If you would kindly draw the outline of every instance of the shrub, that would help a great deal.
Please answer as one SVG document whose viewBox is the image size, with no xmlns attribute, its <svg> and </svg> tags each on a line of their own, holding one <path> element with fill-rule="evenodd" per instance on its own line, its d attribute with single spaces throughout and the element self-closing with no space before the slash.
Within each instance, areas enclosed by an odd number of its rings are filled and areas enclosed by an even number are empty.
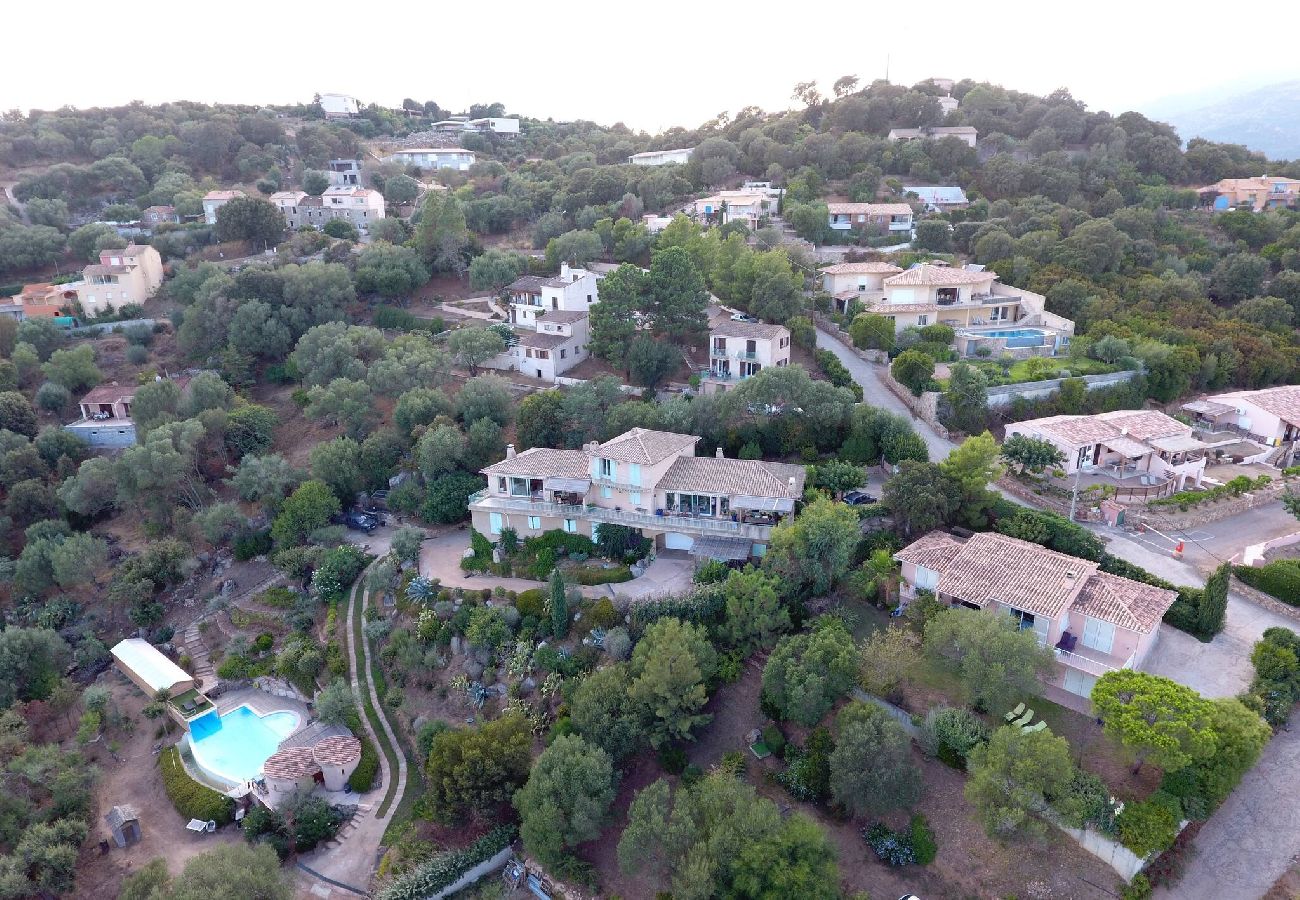
<svg viewBox="0 0 1300 900">
<path fill-rule="evenodd" d="M 723 561 L 710 559 L 694 570 L 693 581 L 697 584 L 711 584 L 723 581 L 728 577 L 730 569 Z"/>
<path fill-rule="evenodd" d="M 915 862 L 919 865 L 928 865 L 934 860 L 937 853 L 937 844 L 935 840 L 934 833 L 924 815 L 918 814 L 911 819 L 909 827 L 910 833 L 910 838 L 915 857 Z"/>
<path fill-rule="evenodd" d="M 622 620 L 610 597 L 598 599 L 591 607 L 586 617 L 594 627 L 610 628 L 616 625 Z"/>
<path fill-rule="evenodd" d="M 1176 798 L 1157 793 L 1149 800 L 1127 802 L 1115 821 L 1120 842 L 1140 858 L 1171 846 L 1178 832 L 1179 816 Z"/>
<path fill-rule="evenodd" d="M 566 573 L 566 581 L 572 584 L 587 585 L 585 586 L 620 583 L 632 580 L 633 576 L 629 567 L 625 565 L 620 565 L 609 568 L 595 568 L 583 567 Z"/>
<path fill-rule="evenodd" d="M 681 748 L 668 746 L 661 749 L 657 755 L 660 765 L 668 774 L 679 775 L 684 771 L 687 765 L 687 755 Z"/>
<path fill-rule="evenodd" d="M 954 768 L 965 770 L 968 754 L 977 745 L 986 741 L 989 734 L 988 729 L 971 711 L 940 706 L 929 710 L 921 727 L 920 745 L 927 754 Z"/>
<path fill-rule="evenodd" d="M 773 724 L 765 727 L 761 733 L 761 739 L 763 744 L 775 755 L 779 757 L 783 757 L 786 746 L 786 739 L 780 728 Z"/>
<path fill-rule="evenodd" d="M 896 832 L 881 823 L 877 823 L 861 832 L 867 843 L 882 861 L 891 866 L 903 866 L 917 863 L 917 856 L 912 843 L 910 831 Z"/>
<path fill-rule="evenodd" d="M 533 588 L 521 592 L 516 596 L 515 605 L 521 616 L 525 618 L 532 617 L 541 620 L 546 614 L 547 594 L 542 588 Z"/>
<path fill-rule="evenodd" d="M 362 728 L 358 718 L 353 729 L 361 744 L 361 755 L 357 767 L 349 778 L 348 784 L 354 792 L 359 794 L 370 790 L 380 769 L 380 760 L 376 750 Z"/>
<path fill-rule="evenodd" d="M 1300 606 L 1300 559 L 1279 559 L 1260 567 L 1233 566 L 1233 573 L 1242 582 L 1293 606 Z"/>
<path fill-rule="evenodd" d="M 233 820 L 234 800 L 196 781 L 186 772 L 177 747 L 167 747 L 160 755 L 159 759 L 165 791 L 179 814 L 184 818 L 215 821 L 219 826 L 227 824 Z"/>
<path fill-rule="evenodd" d="M 246 532 L 235 537 L 233 545 L 234 558 L 238 561 L 246 561 L 269 553 L 273 544 L 269 528 L 258 531 Z"/>
<path fill-rule="evenodd" d="M 500 826 L 482 837 L 467 848 L 436 855 L 413 870 L 399 877 L 376 895 L 377 900 L 417 900 L 434 895 L 457 880 L 472 868 L 494 856 L 513 842 L 516 834 L 515 826 Z"/>
</svg>

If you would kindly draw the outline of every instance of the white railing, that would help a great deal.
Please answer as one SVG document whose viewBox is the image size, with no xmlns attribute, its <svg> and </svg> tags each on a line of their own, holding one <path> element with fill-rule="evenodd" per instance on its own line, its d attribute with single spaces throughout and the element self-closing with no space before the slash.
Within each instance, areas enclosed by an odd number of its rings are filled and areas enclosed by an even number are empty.
<svg viewBox="0 0 1300 900">
<path fill-rule="evenodd" d="M 1093 657 L 1058 648 L 1053 648 L 1058 659 L 1065 665 L 1088 672 L 1089 674 L 1102 675 L 1109 671 L 1117 671 L 1131 667 L 1134 659 L 1134 654 L 1118 666 Z"/>
<path fill-rule="evenodd" d="M 505 510 L 563 518 L 583 518 L 597 523 L 618 524 L 675 531 L 691 531 L 767 540 L 770 536 L 772 526 L 693 516 L 663 515 L 618 510 L 599 506 L 562 504 L 496 495 L 485 489 L 468 497 L 468 504 L 488 511 Z"/>
</svg>

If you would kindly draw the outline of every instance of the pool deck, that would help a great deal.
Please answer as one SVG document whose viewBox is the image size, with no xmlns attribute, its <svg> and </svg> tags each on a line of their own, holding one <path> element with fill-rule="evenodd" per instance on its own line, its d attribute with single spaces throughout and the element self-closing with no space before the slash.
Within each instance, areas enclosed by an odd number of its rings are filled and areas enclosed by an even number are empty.
<svg viewBox="0 0 1300 900">
<path fill-rule="evenodd" d="M 241 706 L 246 706 L 258 716 L 287 711 L 295 713 L 299 718 L 298 728 L 290 735 L 295 734 L 310 723 L 311 715 L 305 703 L 289 698 L 272 695 L 255 688 L 242 688 L 227 692 L 214 701 L 217 715 L 226 715 Z M 247 791 L 243 784 L 237 785 L 230 780 L 204 769 L 193 759 L 191 750 L 190 759 L 183 761 L 192 777 L 233 797 L 243 796 Z"/>
</svg>

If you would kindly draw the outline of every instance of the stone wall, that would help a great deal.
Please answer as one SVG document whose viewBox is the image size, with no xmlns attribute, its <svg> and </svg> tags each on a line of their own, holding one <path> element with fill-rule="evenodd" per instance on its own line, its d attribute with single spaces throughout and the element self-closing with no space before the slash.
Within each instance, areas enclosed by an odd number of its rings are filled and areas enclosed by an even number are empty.
<svg viewBox="0 0 1300 900">
<path fill-rule="evenodd" d="M 1016 398 L 1033 399 L 1042 399 L 1058 392 L 1065 378 L 1055 378 L 1046 380 L 1005 385 L 990 386 L 987 390 L 989 407 L 1010 405 Z M 1125 383 L 1139 375 L 1135 370 L 1096 375 L 1079 376 L 1084 383 L 1086 390 L 1093 390 Z"/>
<path fill-rule="evenodd" d="M 485 876 L 504 867 L 514 854 L 512 847 L 507 846 L 492 857 L 480 863 L 467 871 L 456 881 L 435 893 L 429 896 L 428 900 L 438 900 L 451 895 L 476 882 Z"/>
<path fill-rule="evenodd" d="M 938 401 L 941 396 L 940 392 L 925 392 L 919 397 L 913 394 L 910 389 L 895 380 L 888 368 L 882 368 L 878 374 L 882 384 L 892 393 L 919 419 L 926 423 L 943 439 L 952 440 L 949 431 L 940 423 L 938 415 Z"/>
<path fill-rule="evenodd" d="M 1244 493 L 1238 496 L 1189 507 L 1185 512 L 1175 505 L 1148 506 L 1143 514 L 1158 522 L 1161 528 L 1189 529 L 1211 522 L 1234 516 L 1277 500 L 1296 479 L 1279 477 L 1270 484 L 1260 489 Z"/>
<path fill-rule="evenodd" d="M 888 353 L 882 350 L 870 349 L 861 349 L 854 346 L 851 336 L 835 322 L 820 312 L 814 312 L 813 316 L 816 327 L 828 332 L 839 340 L 853 354 L 864 361 L 873 364 L 883 365 L 889 362 Z"/>
<path fill-rule="evenodd" d="M 1238 595 L 1272 612 L 1300 623 L 1300 608 L 1284 603 L 1268 594 L 1242 582 L 1233 576 L 1231 580 L 1230 592 Z"/>
</svg>

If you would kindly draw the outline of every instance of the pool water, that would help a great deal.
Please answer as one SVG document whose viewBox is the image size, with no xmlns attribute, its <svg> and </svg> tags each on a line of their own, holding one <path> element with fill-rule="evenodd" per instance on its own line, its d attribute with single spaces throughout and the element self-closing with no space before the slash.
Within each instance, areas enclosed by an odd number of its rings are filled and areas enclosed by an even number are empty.
<svg viewBox="0 0 1300 900">
<path fill-rule="evenodd" d="M 297 730 L 300 716 L 290 711 L 281 711 L 259 716 L 246 706 L 241 706 L 221 716 L 213 712 L 190 723 L 190 745 L 196 763 L 210 773 L 235 784 L 258 777 L 266 759 L 276 752 L 280 741 Z"/>
<path fill-rule="evenodd" d="M 971 335 L 972 337 L 995 338 L 1019 338 L 1034 337 L 1041 338 L 1045 335 L 1041 330 L 1022 328 L 1020 329 L 1013 329 L 975 332 Z"/>
</svg>

